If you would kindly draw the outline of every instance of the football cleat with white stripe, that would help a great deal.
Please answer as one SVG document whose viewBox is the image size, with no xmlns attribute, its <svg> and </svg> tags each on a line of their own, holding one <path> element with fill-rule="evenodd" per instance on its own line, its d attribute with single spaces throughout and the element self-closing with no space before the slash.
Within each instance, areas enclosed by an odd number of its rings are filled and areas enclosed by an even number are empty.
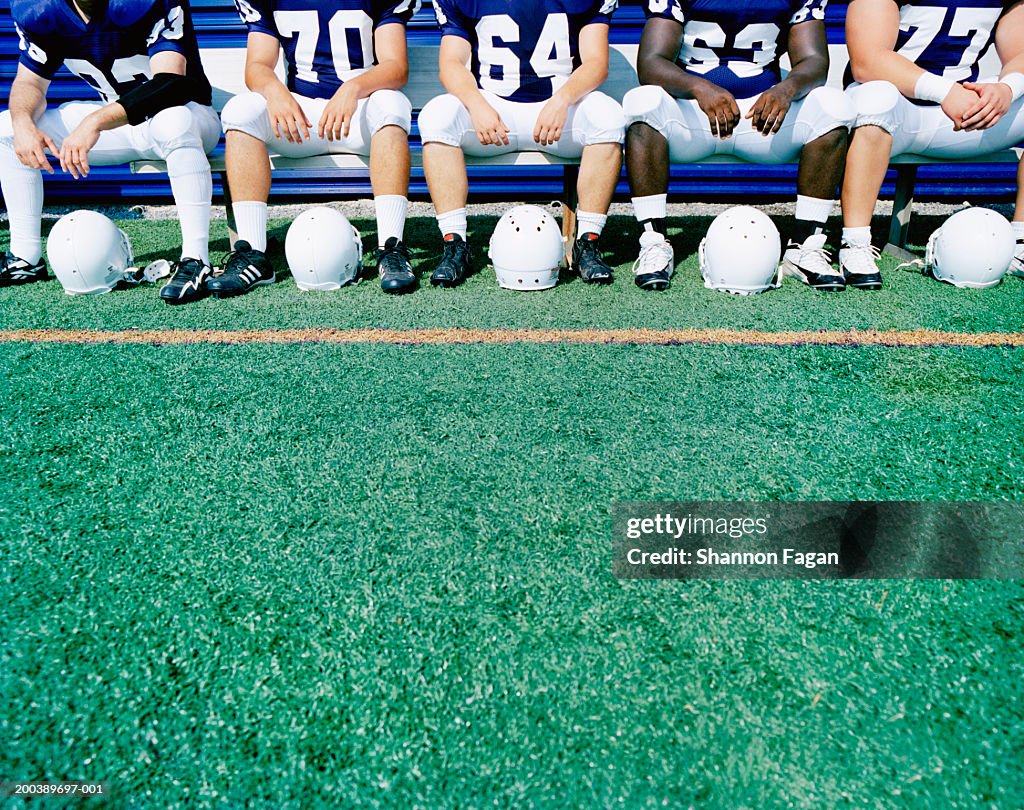
<svg viewBox="0 0 1024 810">
<path fill-rule="evenodd" d="M 16 286 L 34 282 L 46 280 L 48 276 L 47 268 L 45 262 L 41 259 L 34 264 L 16 257 L 8 251 L 0 257 L 0 287 Z"/>
<path fill-rule="evenodd" d="M 228 256 L 223 273 L 210 279 L 207 283 L 207 287 L 214 296 L 220 298 L 242 295 L 257 287 L 275 283 L 276 277 L 274 269 L 265 253 L 252 248 L 248 242 L 241 240 L 235 243 L 234 251 Z"/>
<path fill-rule="evenodd" d="M 183 304 L 198 300 L 208 294 L 206 284 L 212 273 L 212 268 L 199 259 L 191 258 L 183 258 L 178 262 L 174 264 L 172 274 L 168 282 L 161 288 L 160 297 L 169 304 Z"/>
</svg>

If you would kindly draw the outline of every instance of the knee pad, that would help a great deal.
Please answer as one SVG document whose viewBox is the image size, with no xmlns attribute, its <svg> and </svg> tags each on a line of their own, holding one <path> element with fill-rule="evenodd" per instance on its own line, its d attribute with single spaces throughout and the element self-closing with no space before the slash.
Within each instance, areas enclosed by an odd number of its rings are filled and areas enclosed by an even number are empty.
<svg viewBox="0 0 1024 810">
<path fill-rule="evenodd" d="M 811 112 L 810 121 L 812 129 L 810 140 L 814 140 L 838 129 L 851 130 L 857 117 L 853 102 L 844 91 L 831 87 L 820 87 L 813 90 L 806 98 L 804 103 L 811 106 Z"/>
<path fill-rule="evenodd" d="M 625 138 L 626 117 L 621 106 L 615 100 L 601 92 L 591 92 L 581 100 L 576 112 L 576 122 L 573 127 L 579 131 L 582 127 L 585 145 L 604 143 L 623 143 Z"/>
<path fill-rule="evenodd" d="M 892 134 L 895 127 L 895 113 L 903 97 L 895 85 L 886 81 L 873 81 L 855 87 L 848 91 L 848 95 L 854 107 L 856 115 L 855 127 L 871 125 L 877 126 Z"/>
<path fill-rule="evenodd" d="M 656 129 L 660 129 L 657 113 L 666 95 L 665 91 L 659 86 L 645 85 L 629 90 L 623 100 L 622 107 L 627 126 L 636 123 L 645 123 Z"/>
<path fill-rule="evenodd" d="M 267 118 L 267 103 L 265 98 L 258 93 L 250 92 L 233 96 L 224 107 L 221 113 L 222 127 L 225 133 L 232 130 L 239 131 L 258 139 L 263 139 L 265 127 L 260 125 Z"/>
<path fill-rule="evenodd" d="M 404 93 L 396 90 L 379 90 L 369 96 L 366 107 L 367 124 L 371 135 L 387 126 L 396 126 L 408 133 L 411 127 L 411 120 L 412 108 L 411 103 Z"/>
<path fill-rule="evenodd" d="M 13 126 L 11 116 L 9 110 L 0 111 L 0 141 L 7 143 L 12 143 L 13 135 Z"/>
<path fill-rule="evenodd" d="M 462 104 L 454 95 L 446 94 L 434 98 L 426 104 L 419 114 L 418 121 L 421 139 L 424 143 L 437 142 L 453 146 L 460 146 L 462 138 L 461 128 L 456 124 L 458 117 L 462 114 L 468 114 Z"/>
<path fill-rule="evenodd" d="M 165 156 L 166 152 L 183 147 L 192 147 L 203 149 L 202 141 L 192 112 L 188 107 L 180 106 L 163 110 L 156 114 L 149 122 L 150 134 L 157 149 L 161 156 Z"/>
</svg>

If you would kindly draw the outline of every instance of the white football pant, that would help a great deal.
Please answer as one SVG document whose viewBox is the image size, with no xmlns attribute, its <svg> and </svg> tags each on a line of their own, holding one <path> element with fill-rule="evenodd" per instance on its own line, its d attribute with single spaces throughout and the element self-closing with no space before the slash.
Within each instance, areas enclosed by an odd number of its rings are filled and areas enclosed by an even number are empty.
<svg viewBox="0 0 1024 810">
<path fill-rule="evenodd" d="M 89 154 L 90 166 L 117 165 L 139 160 L 162 160 L 166 162 L 182 231 L 182 257 L 198 258 L 208 263 L 209 224 L 212 195 L 212 179 L 207 154 L 214 149 L 220 138 L 220 122 L 214 108 L 191 102 L 186 105 L 165 109 L 137 127 L 127 125 L 103 132 Z M 12 122 L 8 110 L 0 113 L 0 184 L 9 213 L 12 254 L 34 264 L 41 256 L 40 226 L 43 201 L 43 183 L 41 172 L 21 164 L 14 151 Z M 38 128 L 49 136 L 59 149 L 65 139 L 88 115 L 105 106 L 103 102 L 75 101 L 49 109 L 37 121 Z"/>
<path fill-rule="evenodd" d="M 332 141 L 318 136 L 316 129 L 329 99 L 316 99 L 292 94 L 312 125 L 309 139 L 296 143 L 277 137 L 272 130 L 266 99 L 258 93 L 244 93 L 234 97 L 225 105 L 221 115 L 224 131 L 240 131 L 267 144 L 273 154 L 288 158 L 300 158 L 328 154 L 348 154 L 369 155 L 372 136 L 385 126 L 397 126 L 408 133 L 411 127 L 411 103 L 402 92 L 394 90 L 379 90 L 358 102 L 348 135 Z"/>
<path fill-rule="evenodd" d="M 473 156 L 490 156 L 525 151 L 538 151 L 566 158 L 580 159 L 585 146 L 604 143 L 624 143 L 625 122 L 620 104 L 601 92 L 588 93 L 578 104 L 571 106 L 559 141 L 548 146 L 535 143 L 533 135 L 537 119 L 546 102 L 516 102 L 507 100 L 487 91 L 481 91 L 489 104 L 494 108 L 509 129 L 507 146 L 482 145 L 479 141 L 469 112 L 455 95 L 446 94 L 433 98 L 421 111 L 418 122 L 423 143 L 436 142 L 462 148 L 465 154 Z"/>
<path fill-rule="evenodd" d="M 767 136 L 754 129 L 751 119 L 743 117 L 729 138 L 724 139 L 713 135 L 708 117 L 695 100 L 675 99 L 660 86 L 646 85 L 629 91 L 622 102 L 628 125 L 643 122 L 662 134 L 668 139 L 670 163 L 700 162 L 714 155 L 732 155 L 754 163 L 777 164 L 796 162 L 805 145 L 836 129 L 851 129 L 855 116 L 852 103 L 842 91 L 835 88 L 819 87 L 791 105 L 783 124 L 778 132 Z M 745 116 L 757 101 L 756 97 L 737 100 L 741 116 Z"/>
<path fill-rule="evenodd" d="M 953 124 L 938 105 L 922 105 L 911 102 L 892 84 L 886 81 L 874 81 L 850 87 L 847 92 L 857 112 L 855 127 L 874 125 L 883 129 L 893 137 L 892 155 L 915 154 L 938 158 L 969 158 L 1005 150 L 1024 141 L 1024 98 L 1014 102 L 1006 114 L 991 128 L 978 131 L 954 131 Z M 999 79 L 986 79 L 987 84 Z"/>
</svg>

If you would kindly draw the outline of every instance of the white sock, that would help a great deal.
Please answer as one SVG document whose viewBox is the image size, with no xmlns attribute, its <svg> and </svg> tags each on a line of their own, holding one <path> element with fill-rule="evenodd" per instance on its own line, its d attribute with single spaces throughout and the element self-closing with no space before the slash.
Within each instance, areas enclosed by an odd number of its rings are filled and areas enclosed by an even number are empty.
<svg viewBox="0 0 1024 810">
<path fill-rule="evenodd" d="M 401 195 L 380 195 L 375 198 L 375 205 L 378 234 L 378 244 L 380 248 L 384 247 L 388 239 L 392 237 L 402 240 L 408 208 L 408 199 Z"/>
<path fill-rule="evenodd" d="M 232 203 L 232 210 L 239 241 L 245 241 L 254 249 L 266 253 L 267 245 L 267 203 L 255 201 L 244 201 Z"/>
<path fill-rule="evenodd" d="M 1024 222 L 1012 221 L 1011 223 L 1012 229 L 1015 239 L 1019 241 L 1024 240 Z"/>
<path fill-rule="evenodd" d="M 587 212 L 581 210 L 577 212 L 577 233 L 580 235 L 591 233 L 600 236 L 607 221 L 607 215 Z"/>
<path fill-rule="evenodd" d="M 632 197 L 632 203 L 636 219 L 640 222 L 657 219 L 663 219 L 667 218 L 667 194 L 661 194 L 642 197 Z"/>
<path fill-rule="evenodd" d="M 865 247 L 871 245 L 871 231 L 870 226 L 863 226 L 854 228 L 844 227 L 842 233 L 842 238 L 843 242 L 851 247 Z"/>
<path fill-rule="evenodd" d="M 212 177 L 208 160 L 202 149 L 195 147 L 182 147 L 169 151 L 166 162 L 181 229 L 182 239 L 182 258 L 197 258 L 209 265 L 209 234 L 212 194 Z"/>
<path fill-rule="evenodd" d="M 465 241 L 467 238 L 467 215 L 466 208 L 462 208 L 437 215 L 437 220 L 442 236 L 450 234 L 457 234 Z"/>
<path fill-rule="evenodd" d="M 10 142 L 0 142 L 0 184 L 8 212 L 10 235 L 10 252 L 16 257 L 34 265 L 42 257 L 41 218 L 43 203 L 43 182 L 40 170 L 26 167 L 17 157 Z"/>
<path fill-rule="evenodd" d="M 826 223 L 834 210 L 835 200 L 826 200 L 799 195 L 797 199 L 795 217 L 798 220 L 820 223 Z"/>
</svg>

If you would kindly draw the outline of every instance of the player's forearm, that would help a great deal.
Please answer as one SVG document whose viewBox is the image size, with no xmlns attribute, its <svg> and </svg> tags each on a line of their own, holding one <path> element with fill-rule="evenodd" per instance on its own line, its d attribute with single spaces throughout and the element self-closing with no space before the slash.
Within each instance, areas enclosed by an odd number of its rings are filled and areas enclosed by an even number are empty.
<svg viewBox="0 0 1024 810">
<path fill-rule="evenodd" d="M 408 66 L 401 61 L 383 61 L 360 75 L 348 80 L 344 84 L 354 88 L 359 99 L 363 99 L 380 90 L 400 90 L 406 85 L 408 78 Z"/>
<path fill-rule="evenodd" d="M 475 106 L 486 102 L 478 86 L 477 80 L 463 63 L 452 60 L 441 62 L 440 69 L 440 76 L 442 83 L 446 90 L 460 100 L 467 109 L 471 109 Z"/>
<path fill-rule="evenodd" d="M 15 80 L 12 85 L 9 102 L 9 110 L 13 125 L 18 126 L 29 124 L 33 125 L 46 109 L 46 97 L 44 92 L 39 88 L 33 85 Z"/>
<path fill-rule="evenodd" d="M 639 80 L 642 85 L 654 85 L 663 87 L 671 96 L 681 99 L 695 99 L 697 93 L 701 88 L 713 84 L 699 76 L 684 70 L 675 62 L 659 55 L 652 55 L 640 60 L 638 67 Z"/>
<path fill-rule="evenodd" d="M 585 62 L 571 74 L 567 81 L 556 93 L 570 106 L 579 102 L 584 96 L 600 87 L 608 76 L 607 61 L 593 63 Z"/>
<path fill-rule="evenodd" d="M 1024 53 L 1006 62 L 1003 66 L 1000 73 L 1000 78 L 1003 78 L 1012 74 L 1024 74 Z"/>
<path fill-rule="evenodd" d="M 926 72 L 904 56 L 892 51 L 884 51 L 855 55 L 855 51 L 851 49 L 851 66 L 854 78 L 859 83 L 880 80 L 887 81 L 896 86 L 905 97 L 914 98 L 917 83 Z"/>
<path fill-rule="evenodd" d="M 814 56 L 805 58 L 794 64 L 789 74 L 782 83 L 788 85 L 794 93 L 794 100 L 801 99 L 815 89 L 826 84 L 828 72 L 828 62 L 825 58 Z"/>
<path fill-rule="evenodd" d="M 128 124 L 127 114 L 123 106 L 119 102 L 114 102 L 103 107 L 87 116 L 80 125 L 92 127 L 98 132 L 115 129 Z"/>
<path fill-rule="evenodd" d="M 268 98 L 276 92 L 288 92 L 287 88 L 278 76 L 273 68 L 263 64 L 246 64 L 244 79 L 246 86 L 249 90 Z"/>
</svg>

